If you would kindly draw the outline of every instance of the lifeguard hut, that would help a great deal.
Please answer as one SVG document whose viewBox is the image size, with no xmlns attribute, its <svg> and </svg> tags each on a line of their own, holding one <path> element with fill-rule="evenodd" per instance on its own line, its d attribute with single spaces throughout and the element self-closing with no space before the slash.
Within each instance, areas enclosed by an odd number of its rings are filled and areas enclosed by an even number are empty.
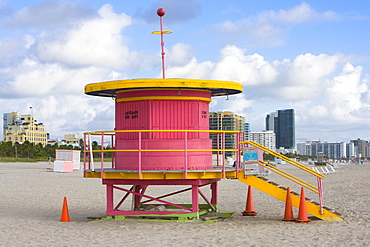
<svg viewBox="0 0 370 247">
<path fill-rule="evenodd" d="M 228 215 L 219 213 L 218 206 L 218 182 L 224 178 L 237 178 L 243 182 L 284 201 L 286 192 L 282 186 L 278 187 L 260 176 L 262 170 L 272 168 L 267 163 L 263 162 L 262 151 L 273 152 L 255 143 L 243 140 L 243 134 L 237 131 L 209 130 L 209 105 L 213 97 L 226 96 L 228 97 L 242 92 L 242 84 L 237 82 L 212 80 L 182 79 L 166 79 L 164 68 L 164 47 L 163 34 L 170 32 L 162 30 L 162 18 L 165 13 L 161 8 L 157 12 L 160 18 L 161 31 L 153 32 L 161 34 L 163 79 L 143 79 L 121 80 L 88 84 L 84 87 L 86 95 L 115 98 L 115 126 L 113 131 L 97 131 L 84 133 L 84 178 L 101 178 L 106 188 L 106 216 L 123 219 L 132 218 L 148 218 L 157 217 L 169 219 L 174 218 L 181 220 L 199 219 L 203 215 Z M 154 196 L 147 194 L 147 187 L 158 185 L 165 185 L 174 188 L 179 185 L 188 187 L 164 195 Z M 310 213 L 325 219 L 338 217 L 324 208 L 323 204 L 313 206 Z M 111 149 L 92 150 L 92 138 L 98 136 L 103 144 L 108 138 L 113 145 Z M 169 201 L 170 196 L 191 191 L 188 203 L 177 203 Z M 225 135 L 235 135 L 235 149 L 225 149 Z M 236 159 L 236 167 L 226 165 L 225 152 L 234 152 Z M 107 151 L 112 153 L 112 162 L 104 162 L 104 155 Z M 212 152 L 221 156 L 216 165 L 212 165 Z M 210 134 L 216 135 L 216 147 L 221 147 L 213 149 Z M 298 207 L 299 196 L 292 196 L 293 206 Z M 101 162 L 94 162 L 94 153 L 100 153 Z M 121 209 L 122 205 L 129 203 L 132 197 L 130 209 Z M 209 188 L 209 198 L 200 189 Z M 306 170 L 321 179 L 324 175 Z M 114 195 L 117 191 L 124 192 L 121 198 Z M 310 188 L 319 194 L 319 188 Z M 199 196 L 205 202 L 200 204 Z M 240 159 L 243 150 L 244 160 Z M 301 165 L 295 161 L 294 166 Z"/>
<path fill-rule="evenodd" d="M 80 170 L 81 167 L 80 162 L 80 155 L 81 151 L 79 150 L 64 150 L 58 149 L 55 151 L 56 155 L 54 163 L 54 172 L 71 172 L 74 170 Z"/>
</svg>

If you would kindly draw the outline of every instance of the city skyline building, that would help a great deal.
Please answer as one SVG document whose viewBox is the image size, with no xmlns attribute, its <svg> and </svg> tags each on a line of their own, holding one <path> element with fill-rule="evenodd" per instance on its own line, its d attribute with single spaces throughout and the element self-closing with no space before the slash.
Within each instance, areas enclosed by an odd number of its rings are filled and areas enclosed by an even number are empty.
<svg viewBox="0 0 370 247">
<path fill-rule="evenodd" d="M 229 111 L 223 112 L 209 112 L 209 130 L 222 130 L 239 131 L 245 133 L 246 131 L 245 127 L 250 125 L 245 125 L 245 119 L 244 117 Z M 225 149 L 236 149 L 237 137 L 235 134 L 225 134 Z M 211 134 L 210 137 L 212 140 L 212 148 L 217 149 L 221 148 L 221 142 L 219 142 L 219 147 L 217 147 L 217 140 L 216 134 Z M 230 156 L 233 152 L 226 152 L 226 156 Z"/>
<path fill-rule="evenodd" d="M 356 155 L 355 150 L 354 143 L 350 142 L 348 143 L 346 143 L 346 155 L 348 158 L 355 157 Z"/>
<path fill-rule="evenodd" d="M 67 145 L 72 144 L 79 144 L 80 140 L 83 140 L 77 136 L 79 135 L 77 134 L 65 134 L 64 136 L 64 140 Z"/>
<path fill-rule="evenodd" d="M 266 131 L 258 132 L 251 132 L 250 135 L 250 140 L 258 143 L 270 149 L 275 150 L 275 144 L 276 142 L 275 137 L 275 133 L 271 130 L 264 130 Z"/>
<path fill-rule="evenodd" d="M 359 138 L 355 140 L 350 140 L 350 142 L 354 144 L 355 154 L 356 152 L 356 158 L 366 158 L 370 157 L 370 153 L 368 151 L 369 142 L 365 140 L 362 140 Z"/>
<path fill-rule="evenodd" d="M 47 134 L 44 127 L 43 123 L 39 123 L 35 120 L 33 115 L 29 114 L 25 115 L 21 115 L 17 112 L 13 112 L 9 113 L 3 113 L 3 136 L 2 140 L 6 142 L 11 140 L 12 144 L 17 143 L 15 142 L 22 143 L 26 141 L 36 144 L 41 143 L 44 147 L 47 143 Z"/>
<path fill-rule="evenodd" d="M 313 157 L 318 157 L 319 153 L 325 157 L 323 158 L 332 159 L 346 159 L 357 156 L 355 150 L 354 143 L 352 142 L 347 143 L 345 142 L 333 143 L 329 143 L 325 141 L 307 141 L 303 143 L 297 143 L 297 150 L 300 155 L 305 155 Z"/>
<path fill-rule="evenodd" d="M 244 137 L 245 141 L 251 140 L 251 136 L 250 138 L 251 133 L 250 124 L 249 122 L 245 122 L 244 125 L 244 129 L 245 133 Z"/>
<path fill-rule="evenodd" d="M 275 124 L 277 123 L 275 123 L 277 116 L 277 112 L 273 112 L 269 114 L 266 117 L 265 129 L 269 131 L 274 131 L 275 133 Z"/>
<path fill-rule="evenodd" d="M 267 115 L 265 120 L 266 130 L 275 132 L 276 141 L 275 148 L 278 149 L 282 148 L 287 149 L 295 149 L 295 116 L 294 109 L 285 109 L 270 113 Z"/>
</svg>

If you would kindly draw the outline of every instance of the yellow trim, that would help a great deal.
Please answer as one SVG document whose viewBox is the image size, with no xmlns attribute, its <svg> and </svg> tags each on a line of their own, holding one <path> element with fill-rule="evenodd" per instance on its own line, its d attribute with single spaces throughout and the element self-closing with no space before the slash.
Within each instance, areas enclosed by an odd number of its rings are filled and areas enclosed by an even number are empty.
<svg viewBox="0 0 370 247">
<path fill-rule="evenodd" d="M 196 91 L 211 92 L 211 90 L 203 89 L 196 89 L 180 88 L 151 88 L 149 89 L 150 91 L 157 90 L 164 90 L 181 91 Z M 144 88 L 146 89 L 133 89 L 117 91 L 117 93 L 124 92 L 141 91 L 148 91 L 148 89 Z"/>
<path fill-rule="evenodd" d="M 202 101 L 211 102 L 211 100 L 210 98 L 200 97 L 190 97 L 172 96 L 144 96 L 140 97 L 136 97 L 124 98 L 116 99 L 116 102 L 134 101 L 143 100 L 151 100 L 149 99 L 156 100 L 198 100 Z"/>
<path fill-rule="evenodd" d="M 137 88 L 166 88 L 170 87 L 175 88 L 198 88 L 203 89 L 207 88 L 211 89 L 216 89 L 235 90 L 242 93 L 242 84 L 240 83 L 228 81 L 209 80 L 195 79 L 133 79 L 129 80 L 121 80 L 104 82 L 96 83 L 89 84 L 85 86 L 85 94 L 107 90 L 121 90 Z"/>
<path fill-rule="evenodd" d="M 258 160 L 260 165 L 266 168 L 271 170 L 280 175 L 298 184 L 318 194 L 319 194 L 319 189 L 316 187 L 294 176 L 274 166 L 270 165 L 267 163 L 261 160 Z"/>
<path fill-rule="evenodd" d="M 163 34 L 161 33 L 166 34 L 170 34 L 173 32 L 171 31 L 167 30 L 164 30 L 160 31 L 153 31 L 152 34 Z"/>
<path fill-rule="evenodd" d="M 249 144 L 262 150 L 263 151 L 268 153 L 285 161 L 292 165 L 296 166 L 296 167 L 309 173 L 315 176 L 320 178 L 324 178 L 326 176 L 313 170 L 304 165 L 300 164 L 300 163 L 288 158 L 287 157 L 276 152 L 264 146 L 253 141 L 243 141 L 245 142 L 240 142 L 240 144 Z"/>
<path fill-rule="evenodd" d="M 93 178 L 116 179 L 139 179 L 138 175 L 138 171 L 116 171 L 112 172 L 104 170 L 102 177 L 100 169 L 95 169 L 95 172 L 89 171 L 85 172 L 85 178 Z M 182 170 L 172 170 L 174 171 L 168 170 L 170 171 L 141 171 L 141 180 L 153 180 L 174 179 L 185 179 L 185 172 Z M 222 179 L 222 169 L 216 171 L 210 170 L 188 171 L 187 175 L 187 179 Z M 225 171 L 226 178 L 232 178 L 232 179 L 236 178 L 236 171 Z"/>
</svg>

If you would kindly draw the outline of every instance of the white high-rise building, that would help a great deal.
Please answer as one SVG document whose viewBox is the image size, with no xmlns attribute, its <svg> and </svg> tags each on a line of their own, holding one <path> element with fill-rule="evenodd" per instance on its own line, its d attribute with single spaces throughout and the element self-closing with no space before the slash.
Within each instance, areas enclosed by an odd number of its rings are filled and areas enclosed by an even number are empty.
<svg viewBox="0 0 370 247">
<path fill-rule="evenodd" d="M 308 141 L 304 143 L 297 143 L 297 149 L 299 153 L 299 154 L 304 155 L 312 156 L 316 156 L 319 154 L 317 153 L 321 153 L 327 158 L 332 159 L 336 159 L 347 158 L 353 155 L 348 155 L 353 152 L 353 142 L 352 145 L 344 142 L 336 143 L 330 143 L 319 141 Z M 350 150 L 347 149 L 349 148 Z"/>
<path fill-rule="evenodd" d="M 245 135 L 244 137 L 246 141 L 250 140 L 250 132 L 251 134 L 250 128 L 250 124 L 249 122 L 245 122 L 244 125 L 244 131 Z"/>
<path fill-rule="evenodd" d="M 297 150 L 300 155 L 308 155 L 308 149 L 310 144 L 308 143 L 297 143 L 296 146 L 297 146 Z"/>
<path fill-rule="evenodd" d="M 356 156 L 354 143 L 352 142 L 350 142 L 346 144 L 346 154 L 348 158 L 350 158 Z"/>
<path fill-rule="evenodd" d="M 270 149 L 275 150 L 275 142 L 276 142 L 275 138 L 275 134 L 273 131 L 269 130 L 268 131 L 256 132 L 251 132 L 250 135 L 250 140 L 258 143 Z"/>
</svg>

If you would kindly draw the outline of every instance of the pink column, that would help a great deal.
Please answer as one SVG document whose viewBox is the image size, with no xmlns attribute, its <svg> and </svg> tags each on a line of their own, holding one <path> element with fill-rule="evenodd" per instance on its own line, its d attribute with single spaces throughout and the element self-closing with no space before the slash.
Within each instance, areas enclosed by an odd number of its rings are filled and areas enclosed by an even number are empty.
<svg viewBox="0 0 370 247">
<path fill-rule="evenodd" d="M 113 185 L 109 183 L 110 184 L 106 184 L 106 192 L 107 208 L 107 214 L 108 216 L 110 212 L 113 212 L 113 205 L 114 201 L 113 198 Z"/>
<path fill-rule="evenodd" d="M 212 195 L 211 200 L 211 204 L 216 205 L 218 204 L 218 182 L 213 182 L 212 184 L 211 182 L 210 188 L 211 186 Z"/>
<path fill-rule="evenodd" d="M 199 203 L 198 190 L 198 188 L 199 190 L 198 185 L 192 185 L 192 211 L 193 213 L 197 213 L 199 210 Z"/>
</svg>

